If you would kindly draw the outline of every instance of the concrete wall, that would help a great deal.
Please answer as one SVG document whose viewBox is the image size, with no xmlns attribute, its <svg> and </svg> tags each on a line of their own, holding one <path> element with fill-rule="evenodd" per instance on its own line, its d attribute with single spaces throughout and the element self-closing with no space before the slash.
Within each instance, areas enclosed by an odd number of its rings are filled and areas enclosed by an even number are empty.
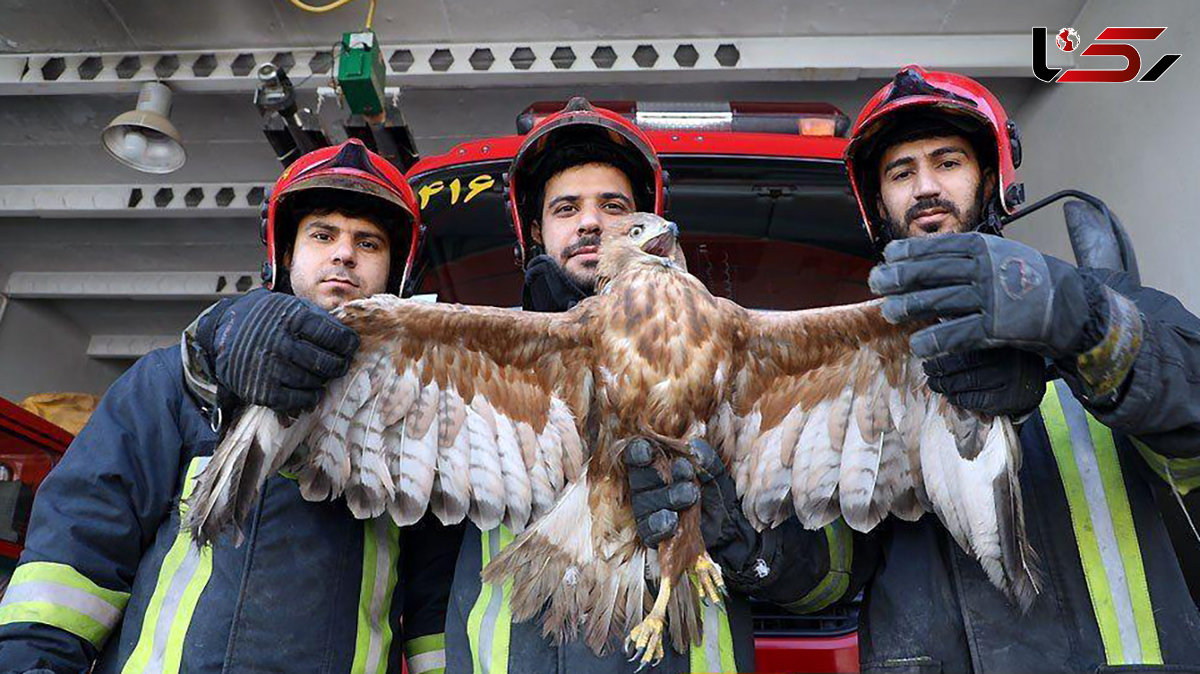
<svg viewBox="0 0 1200 674">
<path fill-rule="evenodd" d="M 0 293 L 12 272 L 256 271 L 263 257 L 254 218 L 43 219 L 23 217 L 0 219 Z M 0 396 L 15 401 L 35 392 L 72 391 L 101 394 L 132 361 L 90 358 L 87 354 L 89 342 L 94 335 L 175 335 L 210 303 L 206 300 L 149 300 L 80 298 L 10 300 L 0 317 Z"/>
<path fill-rule="evenodd" d="M 721 84 L 681 83 L 669 85 L 605 85 L 502 87 L 447 89 L 416 89 L 404 91 L 403 110 L 423 157 L 448 152 L 453 145 L 475 139 L 515 133 L 515 117 L 533 101 L 564 100 L 579 94 L 594 100 L 707 101 L 816 101 L 833 103 L 853 118 L 870 95 L 886 82 L 881 78 L 847 81 L 738 82 Z M 0 185 L 85 184 L 137 184 L 157 181 L 111 160 L 100 144 L 101 132 L 113 117 L 130 109 L 134 99 L 131 95 L 93 96 L 13 96 L 0 98 Z M 264 137 L 250 94 L 192 94 L 176 95 L 171 117 L 184 138 L 188 156 L 185 166 L 161 182 L 184 184 L 191 182 L 273 182 L 281 169 Z M 991 78 L 983 81 L 1010 105 L 1018 108 L 1029 86 L 1029 79 Z M 340 117 L 329 105 L 322 114 L 327 125 L 335 127 Z M 300 105 L 315 106 L 317 100 L 312 92 L 300 92 Z"/>
<path fill-rule="evenodd" d="M 1015 115 L 1024 136 L 1025 159 L 1021 172 L 1030 202 L 1059 189 L 1076 187 L 1102 198 L 1121 219 L 1134 240 L 1144 283 L 1177 295 L 1192 312 L 1200 312 L 1200 224 L 1196 207 L 1200 176 L 1200 131 L 1196 122 L 1200 104 L 1200 4 L 1192 0 L 1155 0 L 1151 2 L 1089 0 L 1074 25 L 1086 46 L 1107 26 L 1167 26 L 1167 31 L 1155 42 L 1138 42 L 1144 74 L 1165 52 L 1183 55 L 1158 82 L 1114 84 L 1037 84 Z M 1060 206 L 1055 206 L 1013 224 L 1009 234 L 1050 253 L 1072 259 Z M 1084 57 L 1078 63 L 1097 68 L 1116 68 L 1122 65 L 1120 57 Z"/>
<path fill-rule="evenodd" d="M 85 330 L 44 302 L 20 300 L 9 300 L 0 322 L 0 396 L 17 402 L 34 393 L 53 391 L 72 391 L 101 394 L 124 369 L 125 363 L 92 359 L 85 355 L 90 336 Z"/>
</svg>

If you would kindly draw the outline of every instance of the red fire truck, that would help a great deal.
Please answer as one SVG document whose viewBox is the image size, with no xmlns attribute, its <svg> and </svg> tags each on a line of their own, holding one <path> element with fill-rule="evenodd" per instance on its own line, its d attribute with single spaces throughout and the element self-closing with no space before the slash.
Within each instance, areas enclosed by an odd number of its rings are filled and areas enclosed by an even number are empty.
<svg viewBox="0 0 1200 674">
<path fill-rule="evenodd" d="M 0 595 L 6 586 L 20 554 L 36 488 L 61 458 L 73 437 L 70 433 L 0 397 Z"/>
<path fill-rule="evenodd" d="M 764 309 L 797 309 L 860 301 L 870 297 L 865 280 L 873 261 L 842 161 L 849 121 L 837 108 L 824 104 L 742 103 L 668 105 L 596 101 L 595 105 L 615 110 L 633 120 L 649 134 L 669 177 L 667 217 L 679 224 L 690 270 L 713 292 L 746 306 Z M 504 205 L 504 174 L 525 133 L 541 117 L 563 108 L 563 102 L 535 103 L 517 117 L 518 134 L 469 142 L 416 164 L 409 173 L 428 229 L 418 291 L 448 302 L 510 306 L 520 305 L 522 276 L 514 261 L 515 240 Z M 857 607 L 833 607 L 816 615 L 796 616 L 765 603 L 755 605 L 758 665 L 761 672 L 857 672 Z"/>
</svg>

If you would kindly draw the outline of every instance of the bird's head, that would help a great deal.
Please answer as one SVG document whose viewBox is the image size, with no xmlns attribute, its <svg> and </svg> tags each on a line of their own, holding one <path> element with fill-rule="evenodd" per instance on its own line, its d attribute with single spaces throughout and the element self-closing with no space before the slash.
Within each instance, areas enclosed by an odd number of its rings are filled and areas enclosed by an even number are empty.
<svg viewBox="0 0 1200 674">
<path fill-rule="evenodd" d="M 611 279 L 618 273 L 640 261 L 661 265 L 672 265 L 686 271 L 686 264 L 678 239 L 678 228 L 676 224 L 651 213 L 639 212 L 627 216 L 614 227 L 606 228 L 601 235 L 598 271 L 598 277 Z"/>
</svg>

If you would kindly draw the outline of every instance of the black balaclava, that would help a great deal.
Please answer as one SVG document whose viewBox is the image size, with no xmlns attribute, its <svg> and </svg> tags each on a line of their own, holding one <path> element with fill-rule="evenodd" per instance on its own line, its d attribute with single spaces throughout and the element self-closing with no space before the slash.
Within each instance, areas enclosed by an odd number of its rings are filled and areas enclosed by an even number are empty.
<svg viewBox="0 0 1200 674">
<path fill-rule="evenodd" d="M 555 260 L 548 255 L 542 254 L 533 258 L 526 266 L 522 305 L 525 310 L 541 312 L 557 312 L 566 311 L 591 294 L 578 286 Z"/>
</svg>

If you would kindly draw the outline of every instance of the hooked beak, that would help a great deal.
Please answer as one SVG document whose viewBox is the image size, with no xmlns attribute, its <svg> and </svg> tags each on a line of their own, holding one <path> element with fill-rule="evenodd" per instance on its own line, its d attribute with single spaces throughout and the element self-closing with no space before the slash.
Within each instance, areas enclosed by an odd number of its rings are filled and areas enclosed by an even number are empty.
<svg viewBox="0 0 1200 674">
<path fill-rule="evenodd" d="M 667 231 L 650 239 L 642 245 L 642 251 L 661 257 L 669 257 L 671 251 L 678 236 L 678 227 L 673 223 L 669 223 L 669 227 Z"/>
</svg>

